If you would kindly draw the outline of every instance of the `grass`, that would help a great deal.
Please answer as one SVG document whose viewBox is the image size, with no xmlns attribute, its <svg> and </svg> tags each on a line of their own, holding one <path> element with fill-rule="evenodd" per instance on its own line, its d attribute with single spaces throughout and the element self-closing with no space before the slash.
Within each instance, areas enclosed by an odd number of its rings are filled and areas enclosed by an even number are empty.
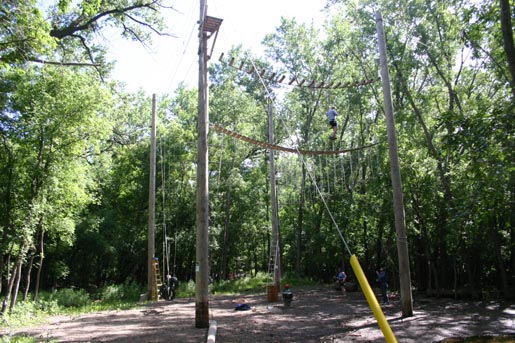
<svg viewBox="0 0 515 343">
<path fill-rule="evenodd" d="M 10 315 L 7 315 L 3 318 L 0 317 L 0 330 L 9 332 L 0 337 L 0 343 L 28 343 L 41 342 L 41 340 L 36 340 L 29 336 L 9 333 L 20 328 L 26 328 L 36 326 L 45 323 L 50 316 L 59 315 L 78 315 L 95 312 L 113 310 L 122 310 L 136 308 L 142 305 L 136 301 L 131 301 L 123 300 L 115 301 L 111 300 L 107 301 L 95 300 L 79 306 L 60 306 L 53 302 L 44 301 L 27 301 L 18 303 Z M 52 340 L 43 341 L 45 342 L 52 343 L 57 341 Z M 43 306 L 40 304 L 46 304 Z"/>
<path fill-rule="evenodd" d="M 17 301 L 16 305 L 11 312 L 6 314 L 0 318 L 0 329 L 13 330 L 22 327 L 29 327 L 43 323 L 47 320 L 49 316 L 58 315 L 76 315 L 107 310 L 120 310 L 138 307 L 139 294 L 142 292 L 142 287 L 134 284 L 121 284 L 123 285 L 107 286 L 102 288 L 96 292 L 91 294 L 81 289 L 62 289 L 50 292 L 41 292 L 37 300 Z M 3 336 L 0 343 L 9 342 L 19 342 L 11 340 L 5 341 Z M 22 299 L 21 295 L 16 299 Z M 33 298 L 29 295 L 29 299 Z"/>
<path fill-rule="evenodd" d="M 1 337 L 0 338 L 0 343 L 33 343 L 37 341 L 33 338 L 28 336 L 3 336 Z M 48 340 L 45 342 L 52 343 L 57 342 L 54 340 Z"/>
<path fill-rule="evenodd" d="M 272 283 L 271 277 L 264 273 L 258 273 L 253 277 L 248 276 L 230 280 L 223 280 L 209 284 L 209 294 L 228 295 L 262 293 L 266 292 L 266 286 Z M 282 285 L 289 284 L 292 289 L 308 286 L 318 285 L 318 283 L 308 279 L 297 278 L 287 274 L 282 279 Z M 192 281 L 181 285 L 177 293 L 177 297 L 193 297 L 195 294 L 195 283 Z"/>
</svg>

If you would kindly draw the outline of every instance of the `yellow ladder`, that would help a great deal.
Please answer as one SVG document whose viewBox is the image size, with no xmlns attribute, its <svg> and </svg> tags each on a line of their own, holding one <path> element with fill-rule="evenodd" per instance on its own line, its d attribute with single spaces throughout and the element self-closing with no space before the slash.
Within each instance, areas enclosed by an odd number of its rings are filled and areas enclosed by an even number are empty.
<svg viewBox="0 0 515 343">
<path fill-rule="evenodd" d="M 158 293 L 159 288 L 162 284 L 162 280 L 159 267 L 159 260 L 155 257 L 152 262 L 152 275 L 153 277 L 151 300 L 157 301 L 159 292 Z"/>
</svg>

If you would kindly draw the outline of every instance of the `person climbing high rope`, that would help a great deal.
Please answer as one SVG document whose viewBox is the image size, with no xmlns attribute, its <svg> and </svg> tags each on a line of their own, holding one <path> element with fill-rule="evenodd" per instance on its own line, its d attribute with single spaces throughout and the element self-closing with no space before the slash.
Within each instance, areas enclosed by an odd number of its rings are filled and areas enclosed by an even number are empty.
<svg viewBox="0 0 515 343">
<path fill-rule="evenodd" d="M 336 116 L 338 115 L 337 111 L 335 106 L 331 106 L 331 108 L 327 111 L 326 115 L 327 114 L 329 120 L 329 124 L 332 128 L 333 133 L 330 137 L 331 140 L 336 140 L 337 128 Z"/>
</svg>

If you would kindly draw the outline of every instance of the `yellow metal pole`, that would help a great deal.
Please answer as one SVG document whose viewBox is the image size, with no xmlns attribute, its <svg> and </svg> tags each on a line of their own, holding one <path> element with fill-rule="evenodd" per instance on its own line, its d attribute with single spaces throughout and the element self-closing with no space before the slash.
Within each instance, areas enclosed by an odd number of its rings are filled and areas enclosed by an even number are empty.
<svg viewBox="0 0 515 343">
<path fill-rule="evenodd" d="M 397 343 L 397 340 L 391 329 L 374 294 L 362 269 L 356 256 L 352 255 L 350 259 L 350 263 L 357 278 L 363 292 L 367 300 L 369 305 L 372 310 L 387 343 Z"/>
</svg>

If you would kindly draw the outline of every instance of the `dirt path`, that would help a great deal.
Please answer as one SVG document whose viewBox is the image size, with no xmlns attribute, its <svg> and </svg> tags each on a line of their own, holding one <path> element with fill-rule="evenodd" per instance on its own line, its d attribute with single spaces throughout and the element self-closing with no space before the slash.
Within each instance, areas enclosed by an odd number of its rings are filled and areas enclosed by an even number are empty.
<svg viewBox="0 0 515 343">
<path fill-rule="evenodd" d="M 268 303 L 265 294 L 235 297 L 213 296 L 210 301 L 210 315 L 217 323 L 216 342 L 315 342 L 319 343 L 340 342 L 384 342 L 383 336 L 363 295 L 357 292 L 349 292 L 344 296 L 326 288 L 294 290 L 294 300 L 290 308 L 280 303 Z M 3 334 L 23 334 L 37 337 L 39 341 L 76 342 L 165 342 L 192 343 L 205 342 L 207 329 L 195 329 L 195 299 L 177 299 L 171 302 L 162 301 L 146 305 L 139 309 L 124 311 L 111 311 L 73 317 L 54 317 L 45 325 Z M 390 305 L 386 305 L 383 310 L 398 341 L 403 343 L 428 342 L 438 342 L 446 338 L 485 335 L 513 335 L 515 342 L 515 305 L 496 302 L 463 302 L 450 299 L 422 298 L 414 297 L 414 317 L 402 318 L 398 301 L 392 301 Z M 235 305 L 244 302 L 252 306 L 250 311 L 234 311 Z"/>
</svg>

